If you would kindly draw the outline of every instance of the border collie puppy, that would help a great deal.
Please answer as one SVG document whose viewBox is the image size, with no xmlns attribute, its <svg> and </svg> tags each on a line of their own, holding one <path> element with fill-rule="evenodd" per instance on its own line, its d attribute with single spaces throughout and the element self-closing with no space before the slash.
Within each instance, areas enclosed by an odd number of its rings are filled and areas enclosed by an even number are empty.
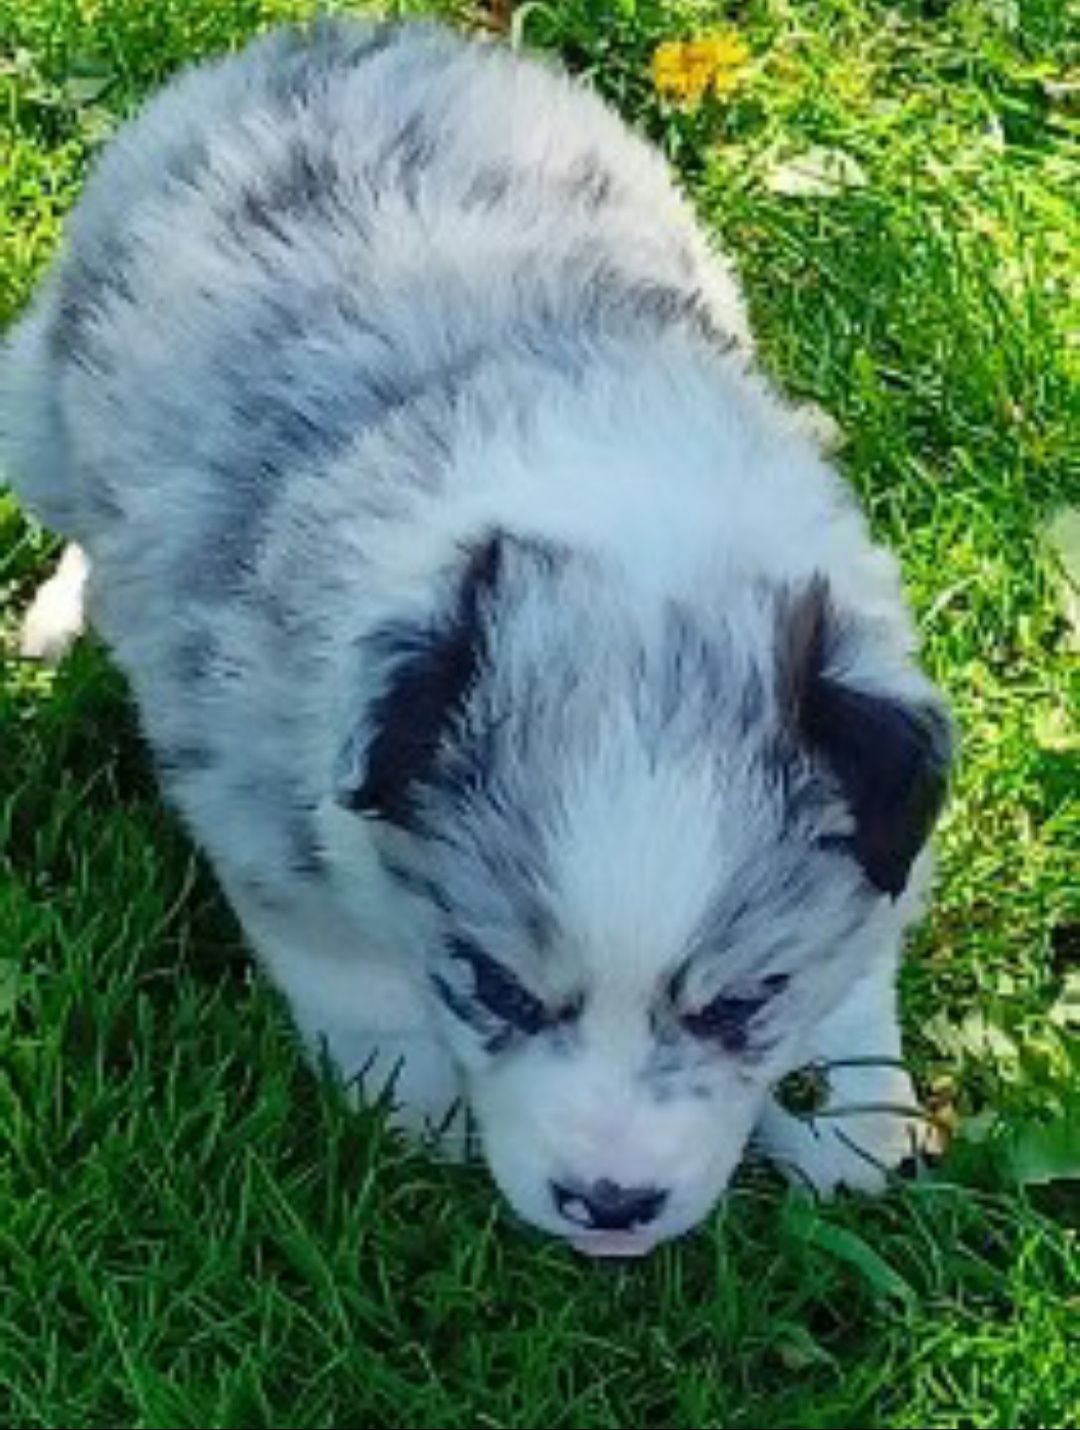
<svg viewBox="0 0 1080 1430">
<path fill-rule="evenodd" d="M 454 1138 L 454 1106 L 467 1106 L 495 1180 L 521 1217 L 593 1254 L 637 1254 L 694 1226 L 718 1199 L 750 1141 L 815 1188 L 876 1188 L 911 1150 L 917 1112 L 900 1056 L 894 980 L 903 936 L 928 881 L 927 838 L 945 791 L 951 729 L 939 694 L 920 671 L 894 560 L 875 545 L 811 418 L 789 407 L 758 369 L 732 272 L 704 240 L 662 161 L 593 95 L 541 63 L 422 24 L 334 23 L 276 33 L 175 81 L 109 145 L 70 220 L 64 249 L 0 361 L 0 443 L 7 474 L 31 511 L 73 543 L 25 625 L 24 653 L 57 656 L 88 615 L 128 678 L 163 779 L 305 1039 L 366 1096 L 387 1093 L 403 1126 Z M 832 1063 L 825 1115 L 799 1120 L 771 1092 L 792 1068 Z"/>
</svg>

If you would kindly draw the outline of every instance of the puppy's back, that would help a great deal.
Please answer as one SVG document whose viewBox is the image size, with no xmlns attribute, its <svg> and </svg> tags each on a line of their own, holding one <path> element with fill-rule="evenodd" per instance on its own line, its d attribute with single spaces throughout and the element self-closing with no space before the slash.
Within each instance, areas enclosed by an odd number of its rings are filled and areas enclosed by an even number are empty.
<svg viewBox="0 0 1080 1430">
<path fill-rule="evenodd" d="M 153 528 L 191 531 L 193 512 L 207 513 L 198 553 L 226 582 L 241 574 L 263 510 L 290 473 L 338 454 L 360 433 L 425 391 L 453 385 L 486 355 L 546 351 L 558 363 L 611 325 L 687 323 L 745 337 L 740 299 L 707 254 L 659 159 L 596 100 L 551 70 L 430 26 L 324 22 L 307 31 L 278 31 L 236 56 L 181 76 L 109 145 L 70 221 L 64 253 L 5 356 L 0 385 L 0 453 L 25 501 L 49 523 L 89 543 L 122 520 L 139 551 Z"/>
</svg>

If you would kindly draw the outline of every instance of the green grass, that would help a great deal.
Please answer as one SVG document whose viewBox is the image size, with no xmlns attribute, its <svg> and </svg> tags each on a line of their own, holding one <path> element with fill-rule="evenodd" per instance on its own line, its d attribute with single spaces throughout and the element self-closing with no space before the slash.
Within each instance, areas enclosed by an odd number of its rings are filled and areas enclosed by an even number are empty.
<svg viewBox="0 0 1080 1430">
<path fill-rule="evenodd" d="M 1078 72 L 1078 14 L 1060 0 L 732 0 L 728 6 L 636 0 L 551 0 L 518 16 L 525 43 L 559 51 L 667 148 L 745 278 L 769 366 L 789 390 L 824 404 L 850 435 L 843 460 L 880 533 L 899 550 L 933 670 L 955 702 L 965 751 L 941 843 L 941 892 L 904 975 L 910 1045 L 924 1088 L 959 1120 L 960 1137 L 937 1176 L 882 1200 L 815 1207 L 760 1172 L 749 1173 L 708 1227 L 635 1267 L 593 1266 L 511 1224 L 481 1174 L 434 1166 L 387 1135 L 377 1114 L 352 1115 L 300 1065 L 279 1005 L 250 974 L 234 922 L 157 797 L 121 681 L 91 644 L 52 675 L 6 660 L 0 693 L 0 1424 L 15 1426 L 1074 1426 L 1080 1418 L 1080 1152 L 1079 637 L 1065 622 L 1042 529 L 1054 510 L 1080 501 L 1077 319 L 1080 315 L 1080 127 L 1075 97 L 1052 88 Z M 180 64 L 309 7 L 298 0 L 20 0 L 0 11 L 0 323 L 14 316 L 49 257 L 92 150 L 140 96 Z M 656 42 L 701 31 L 723 14 L 749 41 L 755 64 L 731 100 L 684 113 L 652 94 L 648 63 Z M 9 655 L 18 614 L 55 547 L 0 496 L 0 639 Z M 799 198 L 773 192 L 776 167 L 812 147 L 843 151 L 858 164 L 857 184 Z M 478 18 L 465 3 L 440 7 L 467 24 Z"/>
</svg>

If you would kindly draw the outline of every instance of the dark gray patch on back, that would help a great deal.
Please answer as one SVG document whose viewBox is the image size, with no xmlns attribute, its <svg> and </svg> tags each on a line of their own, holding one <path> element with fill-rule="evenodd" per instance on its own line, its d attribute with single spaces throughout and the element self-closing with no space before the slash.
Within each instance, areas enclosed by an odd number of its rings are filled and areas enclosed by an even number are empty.
<svg viewBox="0 0 1080 1430">
<path fill-rule="evenodd" d="M 277 61 L 267 74 L 267 88 L 273 99 L 286 106 L 306 105 L 319 95 L 330 79 L 342 73 L 358 69 L 390 48 L 402 37 L 404 26 L 394 22 L 364 26 L 321 16 L 308 26 L 298 26 L 280 33 Z"/>
<path fill-rule="evenodd" d="M 255 574 L 272 500 L 272 488 L 278 474 L 266 469 L 235 468 L 225 461 L 213 461 L 207 465 L 217 484 L 217 494 L 210 521 L 198 546 L 198 567 L 180 574 L 197 579 L 201 594 L 212 599 L 239 597 L 248 588 Z"/>
<path fill-rule="evenodd" d="M 577 319 L 590 329 L 602 332 L 645 331 L 645 336 L 656 336 L 677 328 L 691 333 L 711 349 L 726 353 L 737 347 L 737 338 L 718 326 L 702 294 L 698 290 L 628 274 L 608 260 L 597 264 L 588 249 L 573 253 L 563 264 L 568 291 L 578 290 Z M 579 277 L 581 271 L 588 273 L 583 283 Z"/>
<path fill-rule="evenodd" d="M 632 295 L 631 306 L 635 315 L 662 330 L 669 327 L 681 327 L 692 332 L 708 345 L 727 353 L 737 346 L 736 338 L 718 327 L 700 292 L 683 290 L 657 283 L 642 283 Z"/>
<path fill-rule="evenodd" d="M 568 198 L 580 204 L 589 212 L 595 212 L 610 202 L 616 183 L 611 172 L 595 154 L 586 154 L 574 163 L 562 186 Z"/>
<path fill-rule="evenodd" d="M 352 233 L 364 234 L 363 216 L 355 204 L 345 205 L 341 193 L 341 175 L 333 156 L 324 148 L 316 148 L 294 138 L 282 162 L 241 188 L 235 202 L 222 216 L 232 235 L 247 249 L 249 233 L 254 230 L 287 245 L 291 240 L 290 227 L 301 219 L 308 223 L 313 216 L 333 225 L 347 225 Z"/>
<path fill-rule="evenodd" d="M 381 190 L 399 188 L 410 205 L 415 206 L 418 201 L 421 183 L 426 172 L 434 162 L 438 151 L 438 140 L 430 125 L 430 116 L 416 111 L 406 119 L 395 134 L 381 148 L 372 167 L 372 187 L 376 194 Z"/>
<path fill-rule="evenodd" d="M 505 164 L 488 164 L 476 171 L 462 198 L 462 206 L 467 212 L 477 208 L 489 212 L 500 206 L 517 186 L 519 176 L 516 170 Z"/>
<path fill-rule="evenodd" d="M 117 224 L 130 224 L 130 211 L 95 215 L 97 222 L 80 235 L 61 261 L 55 318 L 49 339 L 53 354 L 107 374 L 114 367 L 109 353 L 94 341 L 94 325 L 116 303 L 133 304 L 136 299 L 130 283 L 130 270 L 138 249 L 129 226 L 125 232 Z M 161 156 L 160 187 L 166 193 L 195 189 L 211 158 L 207 140 L 199 134 L 183 133 Z M 148 185 L 138 200 L 140 204 L 153 196 L 153 187 Z"/>
<path fill-rule="evenodd" d="M 533 201 L 568 203 L 581 207 L 588 213 L 595 213 L 610 202 L 615 188 L 615 179 L 596 154 L 589 154 L 574 162 L 569 169 L 560 175 L 534 174 L 505 162 L 485 164 L 476 170 L 462 196 L 461 205 L 467 212 L 476 209 L 488 212 L 495 210 L 512 197 L 518 201 L 524 196 Z"/>
<path fill-rule="evenodd" d="M 452 414 L 454 393 L 468 382 L 483 360 L 483 352 L 468 352 L 434 370 L 404 372 L 388 364 L 381 336 L 338 311 L 335 326 L 350 330 L 342 338 L 323 339 L 317 367 L 309 356 L 311 345 L 322 337 L 315 317 L 310 331 L 294 309 L 268 302 L 263 317 L 233 337 L 218 356 L 220 390 L 228 395 L 233 416 L 227 445 L 207 463 L 216 481 L 216 502 L 203 538 L 200 578 L 207 593 L 236 595 L 248 588 L 275 504 L 293 472 L 315 473 L 344 454 L 366 429 L 424 397 L 443 395 L 448 420 Z M 418 449 L 413 464 L 419 477 L 430 482 L 449 458 L 449 438 L 430 419 L 416 424 L 412 437 Z"/>
<path fill-rule="evenodd" d="M 379 408 L 367 372 L 346 343 L 330 351 L 315 370 L 308 352 L 319 331 L 309 332 L 297 310 L 270 295 L 257 316 L 239 331 L 226 333 L 215 359 L 217 389 L 227 399 L 232 418 L 219 450 L 205 462 L 215 482 L 215 500 L 203 538 L 200 577 L 207 594 L 235 593 L 247 585 L 256 563 L 270 513 L 290 473 L 311 471 L 341 455 Z"/>
<path fill-rule="evenodd" d="M 95 338 L 94 327 L 103 321 L 109 308 L 117 303 L 132 304 L 135 300 L 129 280 L 129 269 L 132 255 L 130 244 L 114 234 L 96 243 L 96 250 L 86 254 L 80 250 L 70 253 L 63 262 L 59 273 L 55 314 L 48 337 L 49 349 L 54 358 L 105 373 L 111 368 L 111 362 Z"/>
</svg>

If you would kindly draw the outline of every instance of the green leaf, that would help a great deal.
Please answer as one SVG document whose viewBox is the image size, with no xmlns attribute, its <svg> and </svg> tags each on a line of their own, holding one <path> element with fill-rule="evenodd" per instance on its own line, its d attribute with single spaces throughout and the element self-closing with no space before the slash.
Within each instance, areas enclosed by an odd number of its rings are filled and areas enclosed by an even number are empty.
<svg viewBox="0 0 1080 1430">
<path fill-rule="evenodd" d="M 1009 1169 L 1017 1184 L 1025 1186 L 1046 1184 L 1058 1181 L 1080 1181 L 1080 1113 L 1069 1113 L 1050 1123 L 1029 1124 L 1020 1131 L 1011 1147 L 1008 1160 Z"/>
<path fill-rule="evenodd" d="M 823 1220 L 811 1219 L 805 1224 L 804 1233 L 808 1242 L 857 1271 L 870 1288 L 881 1297 L 898 1301 L 907 1309 L 912 1309 L 918 1300 L 915 1291 L 887 1261 L 862 1238 L 852 1231 Z"/>
</svg>

